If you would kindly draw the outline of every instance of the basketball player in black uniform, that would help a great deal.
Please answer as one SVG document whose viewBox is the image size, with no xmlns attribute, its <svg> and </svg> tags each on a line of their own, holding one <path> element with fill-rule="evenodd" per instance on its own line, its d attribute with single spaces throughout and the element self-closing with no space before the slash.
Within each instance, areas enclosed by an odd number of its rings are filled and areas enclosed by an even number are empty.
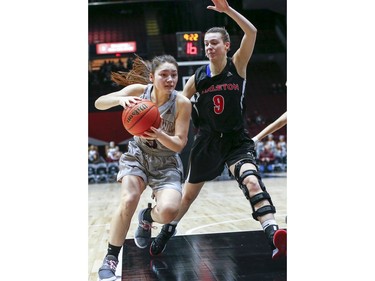
<svg viewBox="0 0 375 281">
<path fill-rule="evenodd" d="M 244 100 L 247 65 L 253 52 L 257 31 L 253 24 L 235 10 L 229 6 L 226 0 L 212 0 L 215 6 L 207 6 L 208 9 L 227 14 L 240 26 L 244 33 L 239 49 L 234 54 L 232 58 L 227 57 L 227 53 L 230 47 L 230 39 L 226 29 L 219 27 L 210 28 L 206 33 L 204 39 L 205 53 L 210 63 L 197 69 L 194 75 L 190 77 L 182 93 L 193 101 L 192 119 L 198 131 L 191 149 L 189 172 L 184 187 L 181 207 L 178 216 L 170 223 L 164 225 L 159 235 L 155 238 L 150 247 L 150 255 L 158 255 L 165 249 L 167 241 L 175 234 L 177 224 L 197 197 L 205 182 L 212 180 L 221 174 L 225 164 L 237 181 L 246 198 L 250 203 L 252 210 L 252 217 L 261 224 L 272 250 L 272 258 L 275 259 L 286 256 L 286 230 L 279 229 L 274 216 L 275 208 L 258 171 L 255 160 L 254 142 L 248 135 L 244 121 Z"/>
</svg>

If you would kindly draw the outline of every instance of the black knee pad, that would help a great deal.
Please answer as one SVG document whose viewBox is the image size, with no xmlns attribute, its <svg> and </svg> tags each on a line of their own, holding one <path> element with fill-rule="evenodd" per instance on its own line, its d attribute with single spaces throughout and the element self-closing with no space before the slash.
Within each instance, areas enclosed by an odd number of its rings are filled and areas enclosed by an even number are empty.
<svg viewBox="0 0 375 281">
<path fill-rule="evenodd" d="M 238 162 L 235 166 L 234 172 L 234 176 L 239 185 L 240 188 L 243 192 L 245 196 L 249 201 L 250 197 L 250 196 L 248 191 L 246 185 L 243 185 L 243 181 L 246 177 L 250 175 L 254 175 L 258 177 L 259 178 L 260 177 L 258 173 L 254 170 L 250 170 L 244 171 L 242 175 L 241 176 L 239 175 L 242 165 L 246 163 L 250 163 L 253 164 L 250 160 L 246 160 L 246 159 Z"/>
<path fill-rule="evenodd" d="M 237 181 L 241 190 L 242 190 L 245 196 L 249 201 L 253 211 L 252 215 L 255 220 L 259 220 L 256 218 L 270 213 L 277 213 L 269 194 L 266 190 L 266 188 L 258 172 L 254 170 L 250 170 L 244 171 L 241 177 L 239 174 L 241 166 L 245 163 L 252 163 L 247 160 L 243 160 L 236 164 L 235 169 L 235 178 Z M 260 186 L 262 190 L 262 192 L 255 195 L 251 197 L 247 188 L 243 183 L 243 181 L 246 177 L 252 175 L 257 177 Z M 255 211 L 254 205 L 264 200 L 268 200 L 270 204 L 260 208 Z"/>
<path fill-rule="evenodd" d="M 252 215 L 255 220 L 259 220 L 257 218 L 267 214 L 272 213 L 272 214 L 276 213 L 276 210 L 274 206 L 270 196 L 268 192 L 267 191 L 263 191 L 263 192 L 257 194 L 250 198 L 250 204 L 252 208 L 253 212 Z M 263 206 L 256 210 L 255 210 L 254 206 L 258 203 L 264 200 L 268 200 L 270 204 L 270 205 Z"/>
</svg>

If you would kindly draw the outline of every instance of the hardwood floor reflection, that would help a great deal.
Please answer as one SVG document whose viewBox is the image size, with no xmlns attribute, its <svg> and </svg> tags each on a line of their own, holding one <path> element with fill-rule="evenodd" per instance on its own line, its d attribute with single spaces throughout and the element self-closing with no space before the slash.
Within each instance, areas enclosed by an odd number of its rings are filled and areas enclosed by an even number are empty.
<svg viewBox="0 0 375 281">
<path fill-rule="evenodd" d="M 153 277 L 137 277 L 137 279 L 123 279 L 127 280 L 190 280 L 231 280 L 235 281 L 244 280 L 284 280 L 286 269 L 285 263 L 276 265 L 276 278 L 282 279 L 259 279 L 256 272 L 246 271 L 256 267 L 261 271 L 267 267 L 267 262 L 270 258 L 270 253 L 266 242 L 259 223 L 251 218 L 251 206 L 239 188 L 237 182 L 230 180 L 207 182 L 200 194 L 178 226 L 178 231 L 173 243 L 169 243 L 163 259 L 154 259 L 155 267 L 160 269 L 157 279 L 150 266 L 151 258 L 148 254 L 148 250 L 132 249 L 133 245 L 134 232 L 137 225 L 137 212 L 146 207 L 149 202 L 154 203 L 151 197 L 151 189 L 149 188 L 143 193 L 130 227 L 124 251 L 133 252 L 140 257 L 125 255 L 123 262 L 125 272 L 130 267 L 129 272 L 140 271 L 140 269 L 135 270 L 132 260 L 143 259 L 140 263 Z M 97 281 L 97 271 L 103 260 L 106 250 L 110 222 L 112 214 L 119 202 L 120 186 L 118 183 L 88 184 L 88 225 L 89 231 L 88 244 L 88 281 Z M 264 177 L 263 180 L 277 210 L 275 217 L 280 228 L 286 228 L 287 207 L 286 203 L 287 191 L 286 177 L 282 175 L 278 177 Z M 167 274 L 181 274 L 186 277 L 180 270 L 163 270 L 164 263 L 170 268 L 180 267 L 185 268 L 181 262 L 186 263 L 186 267 L 194 265 L 194 269 L 200 269 L 192 275 L 209 276 L 205 279 L 174 279 Z M 181 249 L 181 244 L 187 244 L 193 247 L 185 250 L 192 255 L 188 259 Z M 153 229 L 152 236 L 156 236 L 160 232 L 161 225 L 154 223 L 157 229 Z M 220 257 L 220 248 L 225 246 L 222 257 L 228 264 L 214 259 Z M 224 269 L 228 267 L 233 268 L 234 261 L 236 270 L 230 270 L 224 274 Z M 264 266 L 253 266 L 254 262 L 264 264 Z M 215 252 L 211 257 L 207 256 L 210 251 Z M 189 266 L 187 261 L 195 259 Z M 121 276 L 122 266 L 118 270 Z M 249 279 L 240 279 L 247 275 Z M 249 274 L 255 274 L 251 279 Z M 257 248 L 259 252 L 252 252 Z M 187 260 L 183 261 L 184 256 Z"/>
</svg>

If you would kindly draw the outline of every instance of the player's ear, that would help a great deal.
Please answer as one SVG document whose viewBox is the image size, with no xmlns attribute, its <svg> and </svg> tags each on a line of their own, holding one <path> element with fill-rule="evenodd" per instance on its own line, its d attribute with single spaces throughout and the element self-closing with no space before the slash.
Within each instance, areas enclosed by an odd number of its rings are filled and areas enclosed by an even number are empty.
<svg viewBox="0 0 375 281">
<path fill-rule="evenodd" d="M 154 82 L 153 78 L 154 78 L 152 73 L 150 73 L 149 76 L 149 80 L 152 82 Z"/>
<path fill-rule="evenodd" d="M 225 43 L 225 47 L 226 51 L 229 51 L 230 49 L 230 42 L 225 42 L 224 45 Z"/>
</svg>

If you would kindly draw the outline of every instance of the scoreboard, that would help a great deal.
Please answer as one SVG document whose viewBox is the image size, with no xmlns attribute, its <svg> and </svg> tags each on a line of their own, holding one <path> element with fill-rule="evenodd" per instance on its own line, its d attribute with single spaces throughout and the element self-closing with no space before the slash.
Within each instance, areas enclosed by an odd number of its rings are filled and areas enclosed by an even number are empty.
<svg viewBox="0 0 375 281">
<path fill-rule="evenodd" d="M 176 32 L 177 46 L 177 57 L 180 58 L 195 58 L 199 59 L 202 58 L 203 54 L 203 44 L 202 33 L 200 32 Z"/>
</svg>

